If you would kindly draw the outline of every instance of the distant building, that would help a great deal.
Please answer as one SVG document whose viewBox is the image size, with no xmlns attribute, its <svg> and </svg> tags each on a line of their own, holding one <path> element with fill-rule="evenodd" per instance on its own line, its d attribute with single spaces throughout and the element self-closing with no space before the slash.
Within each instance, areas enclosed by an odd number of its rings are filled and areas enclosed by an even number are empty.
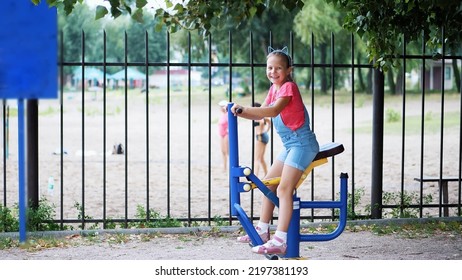
<svg viewBox="0 0 462 280">
<path fill-rule="evenodd" d="M 427 66 L 425 72 L 425 90 L 442 90 L 442 81 L 444 78 L 444 88 L 449 90 L 453 89 L 455 84 L 452 60 L 446 59 L 444 62 L 444 70 L 442 60 L 427 61 Z M 460 69 L 460 63 L 459 66 Z"/>
<path fill-rule="evenodd" d="M 174 87 L 177 86 L 188 86 L 188 69 L 170 69 L 170 77 L 169 75 L 170 82 L 170 86 Z M 152 75 L 149 76 L 149 87 L 167 88 L 167 69 L 155 71 Z M 193 70 L 191 70 L 190 75 L 190 80 L 191 86 L 196 86 L 200 85 L 201 81 L 201 72 Z"/>
</svg>

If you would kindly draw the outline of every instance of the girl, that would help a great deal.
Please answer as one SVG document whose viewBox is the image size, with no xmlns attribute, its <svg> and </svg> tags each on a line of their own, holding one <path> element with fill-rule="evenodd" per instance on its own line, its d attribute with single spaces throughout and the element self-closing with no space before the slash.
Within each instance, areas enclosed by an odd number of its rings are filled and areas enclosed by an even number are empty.
<svg viewBox="0 0 462 280">
<path fill-rule="evenodd" d="M 221 107 L 220 108 L 221 114 L 218 121 L 218 131 L 220 139 L 220 147 L 222 155 L 223 163 L 223 171 L 227 173 L 227 165 L 229 153 L 228 148 L 229 145 L 228 122 L 227 110 L 226 107 L 228 103 L 224 99 L 217 104 Z"/>
<path fill-rule="evenodd" d="M 252 251 L 259 254 L 273 254 L 284 255 L 287 248 L 287 232 L 292 214 L 294 189 L 302 174 L 315 157 L 319 150 L 319 145 L 315 135 L 310 128 L 310 120 L 297 85 L 291 77 L 292 69 L 292 63 L 286 46 L 281 50 L 275 50 L 269 47 L 268 51 L 266 73 L 269 80 L 272 84 L 265 100 L 261 107 L 244 107 L 234 103 L 231 111 L 234 115 L 253 120 L 257 120 L 267 117 L 271 117 L 275 128 L 282 141 L 284 147 L 264 178 L 281 177 L 279 185 L 269 186 L 272 191 L 276 191 L 279 201 L 278 224 L 274 236 L 270 240 L 269 225 L 275 206 L 268 198 L 263 197 L 260 219 L 255 228 L 265 244 L 252 247 Z M 248 235 L 237 238 L 239 242 L 250 242 Z"/>
</svg>

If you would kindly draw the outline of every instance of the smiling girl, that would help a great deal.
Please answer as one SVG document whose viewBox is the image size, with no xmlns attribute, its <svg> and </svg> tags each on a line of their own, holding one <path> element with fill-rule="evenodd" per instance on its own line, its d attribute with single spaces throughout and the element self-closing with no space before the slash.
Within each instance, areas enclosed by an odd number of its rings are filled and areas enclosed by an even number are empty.
<svg viewBox="0 0 462 280">
<path fill-rule="evenodd" d="M 260 219 L 255 228 L 265 244 L 252 247 L 252 251 L 259 254 L 273 254 L 284 255 L 287 247 L 287 233 L 293 209 L 293 193 L 297 183 L 306 169 L 319 151 L 319 145 L 315 136 L 310 127 L 310 120 L 298 87 L 291 77 L 293 68 L 291 58 L 286 47 L 280 50 L 269 47 L 268 51 L 266 71 L 267 77 L 272 84 L 265 100 L 261 107 L 244 107 L 235 103 L 230 110 L 234 115 L 248 119 L 255 120 L 271 117 L 275 128 L 282 141 L 284 147 L 270 168 L 265 178 L 281 177 L 279 185 L 267 186 L 276 193 L 279 200 L 278 217 L 278 223 L 276 232 L 270 240 L 269 225 L 275 206 L 265 195 L 263 198 Z M 248 235 L 237 238 L 239 242 L 249 243 L 251 241 Z"/>
</svg>

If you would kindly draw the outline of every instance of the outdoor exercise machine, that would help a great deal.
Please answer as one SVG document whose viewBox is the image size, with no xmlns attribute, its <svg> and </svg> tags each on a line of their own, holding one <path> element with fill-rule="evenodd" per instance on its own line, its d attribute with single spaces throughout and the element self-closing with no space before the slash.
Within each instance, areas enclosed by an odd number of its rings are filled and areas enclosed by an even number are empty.
<svg viewBox="0 0 462 280">
<path fill-rule="evenodd" d="M 285 256 L 269 255 L 265 256 L 270 259 L 296 259 L 300 258 L 300 242 L 323 241 L 328 241 L 337 238 L 343 231 L 346 225 L 347 215 L 347 197 L 348 173 L 341 173 L 340 178 L 340 199 L 337 201 L 301 201 L 297 194 L 297 189 L 313 169 L 317 166 L 324 164 L 328 162 L 327 158 L 334 156 L 344 151 L 343 145 L 338 143 L 333 142 L 321 146 L 317 155 L 313 161 L 304 172 L 296 187 L 293 197 L 293 212 L 289 226 L 287 241 L 287 250 Z M 263 242 L 246 213 L 240 204 L 240 194 L 244 192 L 248 192 L 253 189 L 258 189 L 269 199 L 273 202 L 276 207 L 279 207 L 279 201 L 275 193 L 270 190 L 267 186 L 279 184 L 280 178 L 273 178 L 266 180 L 261 180 L 254 174 L 250 168 L 239 164 L 238 136 L 238 128 L 237 117 L 230 111 L 234 103 L 229 103 L 227 108 L 228 114 L 229 146 L 229 177 L 230 189 L 231 215 L 238 218 L 244 229 L 251 239 L 251 246 L 263 245 Z M 314 209 L 339 209 L 339 221 L 336 229 L 328 233 L 304 234 L 300 234 L 300 211 L 305 208 Z"/>
</svg>

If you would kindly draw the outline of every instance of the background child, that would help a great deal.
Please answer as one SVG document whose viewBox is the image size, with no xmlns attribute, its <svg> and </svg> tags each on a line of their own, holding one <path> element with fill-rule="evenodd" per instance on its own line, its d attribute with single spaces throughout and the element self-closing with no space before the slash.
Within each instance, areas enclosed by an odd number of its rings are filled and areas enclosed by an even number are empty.
<svg viewBox="0 0 462 280">
<path fill-rule="evenodd" d="M 256 139 L 255 144 L 255 157 L 254 170 L 254 174 L 258 176 L 261 168 L 263 171 L 263 175 L 266 175 L 268 170 L 265 158 L 266 147 L 269 142 L 270 137 L 269 136 L 269 131 L 271 127 L 271 119 L 267 117 L 260 120 L 254 120 L 255 136 Z M 255 102 L 252 107 L 261 107 L 261 103 Z"/>
<path fill-rule="evenodd" d="M 228 129 L 228 118 L 226 106 L 227 106 L 228 102 L 224 100 L 223 100 L 218 103 L 219 107 L 220 105 L 221 114 L 218 123 L 218 131 L 220 138 L 220 147 L 222 155 L 223 161 L 223 169 L 226 173 L 227 171 L 227 165 L 229 153 L 228 148 L 229 150 L 228 144 L 229 140 Z"/>
</svg>

